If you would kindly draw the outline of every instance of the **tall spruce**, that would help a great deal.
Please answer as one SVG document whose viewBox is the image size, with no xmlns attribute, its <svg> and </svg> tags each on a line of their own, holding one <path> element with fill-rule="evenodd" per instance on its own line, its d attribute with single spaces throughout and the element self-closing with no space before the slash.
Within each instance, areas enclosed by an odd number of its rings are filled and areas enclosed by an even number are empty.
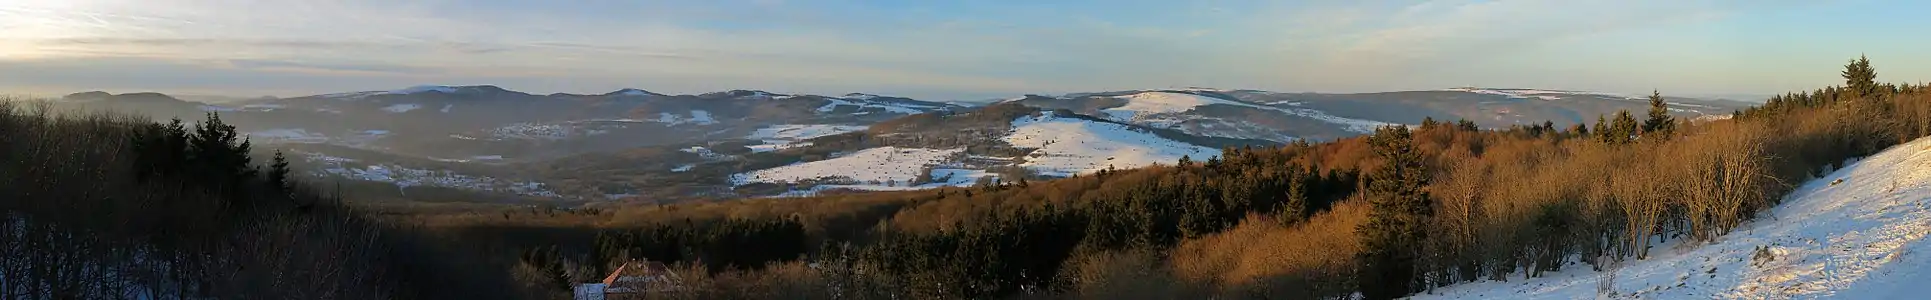
<svg viewBox="0 0 1931 300">
<path fill-rule="evenodd" d="M 1846 91 L 1853 97 L 1868 97 L 1874 99 L 1880 95 L 1880 87 L 1875 81 L 1876 77 L 1874 68 L 1871 66 L 1867 57 L 1862 55 L 1857 59 L 1849 62 L 1842 73 L 1843 78 L 1846 80 Z"/>
<path fill-rule="evenodd" d="M 1655 91 L 1649 96 L 1650 106 L 1648 113 L 1648 119 L 1643 122 L 1643 132 L 1646 137 L 1662 140 L 1667 139 L 1674 133 L 1675 122 L 1673 118 L 1669 113 L 1667 105 L 1664 100 L 1659 91 Z"/>
<path fill-rule="evenodd" d="M 289 162 L 287 161 L 283 152 L 277 150 L 274 154 L 270 168 L 266 175 L 268 187 L 278 195 L 287 195 L 291 186 L 287 176 L 290 174 Z"/>
<path fill-rule="evenodd" d="M 1614 118 L 1611 124 L 1609 135 L 1610 140 L 1612 144 L 1626 144 L 1632 142 L 1635 137 L 1640 134 L 1642 129 L 1631 113 L 1626 110 L 1621 110 Z"/>
<path fill-rule="evenodd" d="M 1431 199 L 1423 189 L 1428 181 L 1423 159 L 1414 144 L 1412 135 L 1405 127 L 1380 127 L 1370 139 L 1371 147 L 1383 161 L 1382 165 L 1370 175 L 1367 193 L 1370 200 L 1371 210 L 1368 221 L 1357 228 L 1357 235 L 1362 241 L 1363 248 L 1360 254 L 1359 289 L 1366 299 L 1393 299 L 1410 294 L 1422 285 L 1417 282 L 1417 259 L 1427 237 L 1426 224 L 1433 214 Z"/>
</svg>

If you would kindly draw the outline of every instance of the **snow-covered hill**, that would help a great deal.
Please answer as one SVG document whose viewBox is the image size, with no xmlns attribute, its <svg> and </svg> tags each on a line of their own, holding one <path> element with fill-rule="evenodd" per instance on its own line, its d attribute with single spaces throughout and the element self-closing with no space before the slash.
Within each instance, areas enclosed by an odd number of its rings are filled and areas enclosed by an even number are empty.
<svg viewBox="0 0 1931 300">
<path fill-rule="evenodd" d="M 1021 165 L 1043 175 L 1064 177 L 1074 174 L 1095 172 L 1110 167 L 1121 169 L 1137 168 L 1157 163 L 1171 164 L 1186 156 L 1201 160 L 1221 155 L 1220 150 L 1167 139 L 1120 124 L 1097 122 L 1086 119 L 1060 117 L 1051 112 L 1044 112 L 1038 115 L 1022 117 L 1012 122 L 1013 132 L 1002 139 L 1015 147 L 1036 149 L 1027 155 L 1026 162 Z"/>
<path fill-rule="evenodd" d="M 1931 294 L 1931 242 L 1924 239 L 1931 234 L 1931 139 L 1922 139 L 1886 150 L 1800 187 L 1769 214 L 1706 245 L 1660 245 L 1652 259 L 1630 262 L 1616 273 L 1612 298 L 1657 299 L 1780 299 L 1803 298 L 1873 299 L 1926 299 Z M 1418 299 L 1575 299 L 1598 298 L 1599 274 L 1583 266 L 1570 266 L 1560 273 L 1533 279 L 1504 282 L 1483 282 L 1455 285 L 1413 298 Z"/>
<path fill-rule="evenodd" d="M 733 175 L 732 182 L 737 185 L 759 182 L 779 183 L 812 180 L 820 180 L 835 184 L 856 185 L 880 185 L 892 187 L 920 184 L 914 181 L 933 168 L 950 161 L 965 149 L 926 149 L 887 147 L 877 147 L 858 151 L 829 159 L 807 162 Z"/>
</svg>

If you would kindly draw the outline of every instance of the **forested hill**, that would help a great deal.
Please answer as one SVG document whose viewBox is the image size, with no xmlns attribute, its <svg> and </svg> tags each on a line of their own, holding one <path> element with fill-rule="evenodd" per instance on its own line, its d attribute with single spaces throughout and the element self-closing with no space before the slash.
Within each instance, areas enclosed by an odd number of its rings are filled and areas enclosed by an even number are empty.
<svg viewBox="0 0 1931 300">
<path fill-rule="evenodd" d="M 432 234 L 393 224 L 382 224 L 313 187 L 290 179 L 290 168 L 282 156 L 251 158 L 251 145 L 215 115 L 193 123 L 156 124 L 143 117 L 114 114 L 76 114 L 9 100 L 0 102 L 0 257 L 0 294 L 9 299 L 484 299 L 537 297 L 512 283 L 507 264 L 489 262 L 489 256 L 448 248 Z"/>
</svg>

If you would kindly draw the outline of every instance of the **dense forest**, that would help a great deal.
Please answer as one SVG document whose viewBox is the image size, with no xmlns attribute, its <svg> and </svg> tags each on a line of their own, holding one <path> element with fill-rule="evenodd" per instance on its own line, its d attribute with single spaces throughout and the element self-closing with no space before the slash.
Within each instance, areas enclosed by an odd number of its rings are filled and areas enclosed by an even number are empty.
<svg viewBox="0 0 1931 300">
<path fill-rule="evenodd" d="M 1595 125 L 1558 128 L 1549 123 L 1484 130 L 1465 120 L 1383 128 L 1368 136 L 1276 147 L 1226 149 L 1221 157 L 1184 159 L 1172 165 L 1100 172 L 1063 179 L 990 182 L 975 187 L 586 209 L 373 207 L 349 205 L 287 178 L 283 163 L 252 164 L 247 145 L 214 115 L 192 126 L 144 123 L 107 115 L 71 117 L 0 105 L 0 136 L 14 141 L 0 147 L 0 194 L 9 256 L 0 259 L 0 294 L 45 298 L 127 298 L 135 294 L 174 298 L 569 298 L 573 283 L 598 281 L 620 264 L 637 258 L 665 262 L 682 277 L 679 290 L 649 297 L 698 299 L 1203 298 L 1271 299 L 1394 298 L 1473 280 L 1516 280 L 1570 267 L 1612 272 L 1624 261 L 1645 259 L 1657 242 L 1706 242 L 1744 225 L 1798 184 L 1860 157 L 1931 133 L 1931 86 L 1879 83 L 1870 62 L 1861 58 L 1846 65 L 1843 86 L 1783 95 L 1725 120 L 1684 120 L 1671 117 L 1661 92 L 1649 96 L 1649 111 L 1602 116 Z"/>
</svg>

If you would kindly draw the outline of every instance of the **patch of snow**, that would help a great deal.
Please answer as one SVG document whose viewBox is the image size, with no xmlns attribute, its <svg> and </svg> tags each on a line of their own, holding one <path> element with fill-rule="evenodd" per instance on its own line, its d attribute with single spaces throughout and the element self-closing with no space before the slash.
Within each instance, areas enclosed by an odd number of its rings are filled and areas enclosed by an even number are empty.
<svg viewBox="0 0 1931 300">
<path fill-rule="evenodd" d="M 1799 187 L 1767 214 L 1704 246 L 1664 245 L 1652 250 L 1654 258 L 1629 262 L 1618 271 L 1613 287 L 1619 297 L 1663 299 L 1717 298 L 1724 299 L 1802 299 L 1825 298 L 1854 299 L 1917 299 L 1931 292 L 1931 253 L 1931 206 L 1931 139 L 1920 139 L 1887 150 Z M 1460 284 L 1438 289 L 1431 294 L 1415 295 L 1414 299 L 1482 299 L 1505 298 L 1566 299 L 1597 298 L 1598 274 L 1585 266 L 1570 266 L 1543 277 L 1507 282 L 1488 281 Z"/>
<path fill-rule="evenodd" d="M 1184 156 L 1189 156 L 1198 161 L 1221 155 L 1220 150 L 1162 138 L 1151 133 L 1138 131 L 1126 125 L 1100 122 L 1074 118 L 1060 118 L 1049 112 L 1043 112 L 1039 115 L 1020 117 L 1012 122 L 1013 131 L 1002 139 L 1016 147 L 1034 148 L 1022 165 L 1043 175 L 1064 177 L 1074 174 L 1092 173 L 1111 167 L 1125 169 L 1147 166 L 1157 163 L 1172 164 Z"/>
<path fill-rule="evenodd" d="M 885 103 L 865 101 L 858 99 L 849 99 L 827 98 L 829 103 L 818 108 L 817 111 L 823 113 L 827 113 L 835 111 L 838 106 L 855 106 L 861 109 L 868 108 L 878 108 L 889 112 L 901 114 L 918 114 L 923 113 L 927 110 L 936 108 L 930 106 L 905 104 L 901 103 Z"/>
<path fill-rule="evenodd" d="M 439 110 L 442 113 L 449 113 L 453 107 L 453 104 L 444 104 L 446 105 Z"/>
<path fill-rule="evenodd" d="M 428 186 L 511 193 L 520 195 L 544 197 L 561 197 L 561 195 L 547 189 L 543 183 L 531 182 L 519 182 L 484 176 L 465 175 L 445 170 L 435 170 L 417 169 L 389 164 L 352 165 L 354 160 L 336 158 L 316 153 L 307 153 L 297 152 L 308 157 L 309 161 L 320 162 L 324 165 L 316 173 L 358 180 L 389 183 L 394 184 L 399 189 L 415 186 Z"/>
<path fill-rule="evenodd" d="M 645 91 L 637 89 L 631 88 L 622 89 L 618 94 L 626 96 L 647 96 L 652 95 L 652 93 Z"/>
<path fill-rule="evenodd" d="M 686 172 L 691 170 L 696 166 L 693 164 L 684 164 L 686 165 L 681 165 L 677 167 L 670 169 L 671 172 Z"/>
<path fill-rule="evenodd" d="M 210 105 L 202 105 L 198 107 L 203 111 L 220 112 L 229 112 L 240 111 L 241 109 L 237 108 L 220 106 Z"/>
<path fill-rule="evenodd" d="M 784 124 L 764 127 L 756 130 L 745 138 L 747 139 L 762 140 L 778 140 L 797 141 L 838 134 L 866 130 L 869 126 L 813 124 Z"/>
<path fill-rule="evenodd" d="M 458 90 L 454 87 L 426 85 L 424 86 L 417 86 L 385 92 L 383 94 L 403 95 L 429 92 L 450 93 L 454 93 Z"/>
<path fill-rule="evenodd" d="M 710 159 L 717 159 L 725 157 L 725 155 L 716 153 L 706 147 L 698 146 L 694 146 L 688 148 L 680 149 L 680 151 L 690 153 L 696 154 L 703 158 Z"/>
<path fill-rule="evenodd" d="M 717 124 L 716 120 L 712 118 L 710 112 L 703 110 L 693 110 L 689 113 L 691 114 L 690 122 L 692 122 L 701 125 L 710 125 Z"/>
<path fill-rule="evenodd" d="M 404 104 L 396 104 L 392 105 L 382 108 L 382 110 L 387 111 L 391 113 L 402 113 L 422 108 L 421 105 L 417 104 L 409 103 Z"/>
<path fill-rule="evenodd" d="M 812 143 L 802 141 L 814 138 L 864 130 L 869 126 L 814 124 L 785 124 L 769 126 L 757 129 L 746 137 L 746 139 L 759 140 L 764 144 L 748 146 L 755 152 L 767 152 L 791 148 L 808 146 Z"/>
<path fill-rule="evenodd" d="M 1349 131 L 1361 133 L 1370 133 L 1378 127 L 1398 124 L 1335 116 L 1319 110 L 1304 108 L 1285 108 L 1258 105 L 1247 103 L 1191 94 L 1168 92 L 1144 92 L 1115 98 L 1126 100 L 1127 104 L 1119 107 L 1104 109 L 1100 111 L 1112 120 L 1163 128 L 1169 128 L 1187 120 L 1178 114 L 1203 106 L 1212 105 L 1229 105 L 1277 112 L 1314 119 L 1343 126 Z"/>
<path fill-rule="evenodd" d="M 735 186 L 759 182 L 777 183 L 816 180 L 850 181 L 845 183 L 829 182 L 827 184 L 842 184 L 853 185 L 862 183 L 881 182 L 877 185 L 901 186 L 906 185 L 918 186 L 913 181 L 929 166 L 939 165 L 962 153 L 965 149 L 930 149 L 887 147 L 879 147 L 858 151 L 834 158 L 810 162 L 804 162 L 773 168 L 731 175 L 731 180 Z"/>
<path fill-rule="evenodd" d="M 278 128 L 256 131 L 247 133 L 250 139 L 266 142 L 309 143 L 325 143 L 330 141 L 328 136 L 318 133 L 309 132 L 304 129 L 296 128 Z"/>
</svg>

